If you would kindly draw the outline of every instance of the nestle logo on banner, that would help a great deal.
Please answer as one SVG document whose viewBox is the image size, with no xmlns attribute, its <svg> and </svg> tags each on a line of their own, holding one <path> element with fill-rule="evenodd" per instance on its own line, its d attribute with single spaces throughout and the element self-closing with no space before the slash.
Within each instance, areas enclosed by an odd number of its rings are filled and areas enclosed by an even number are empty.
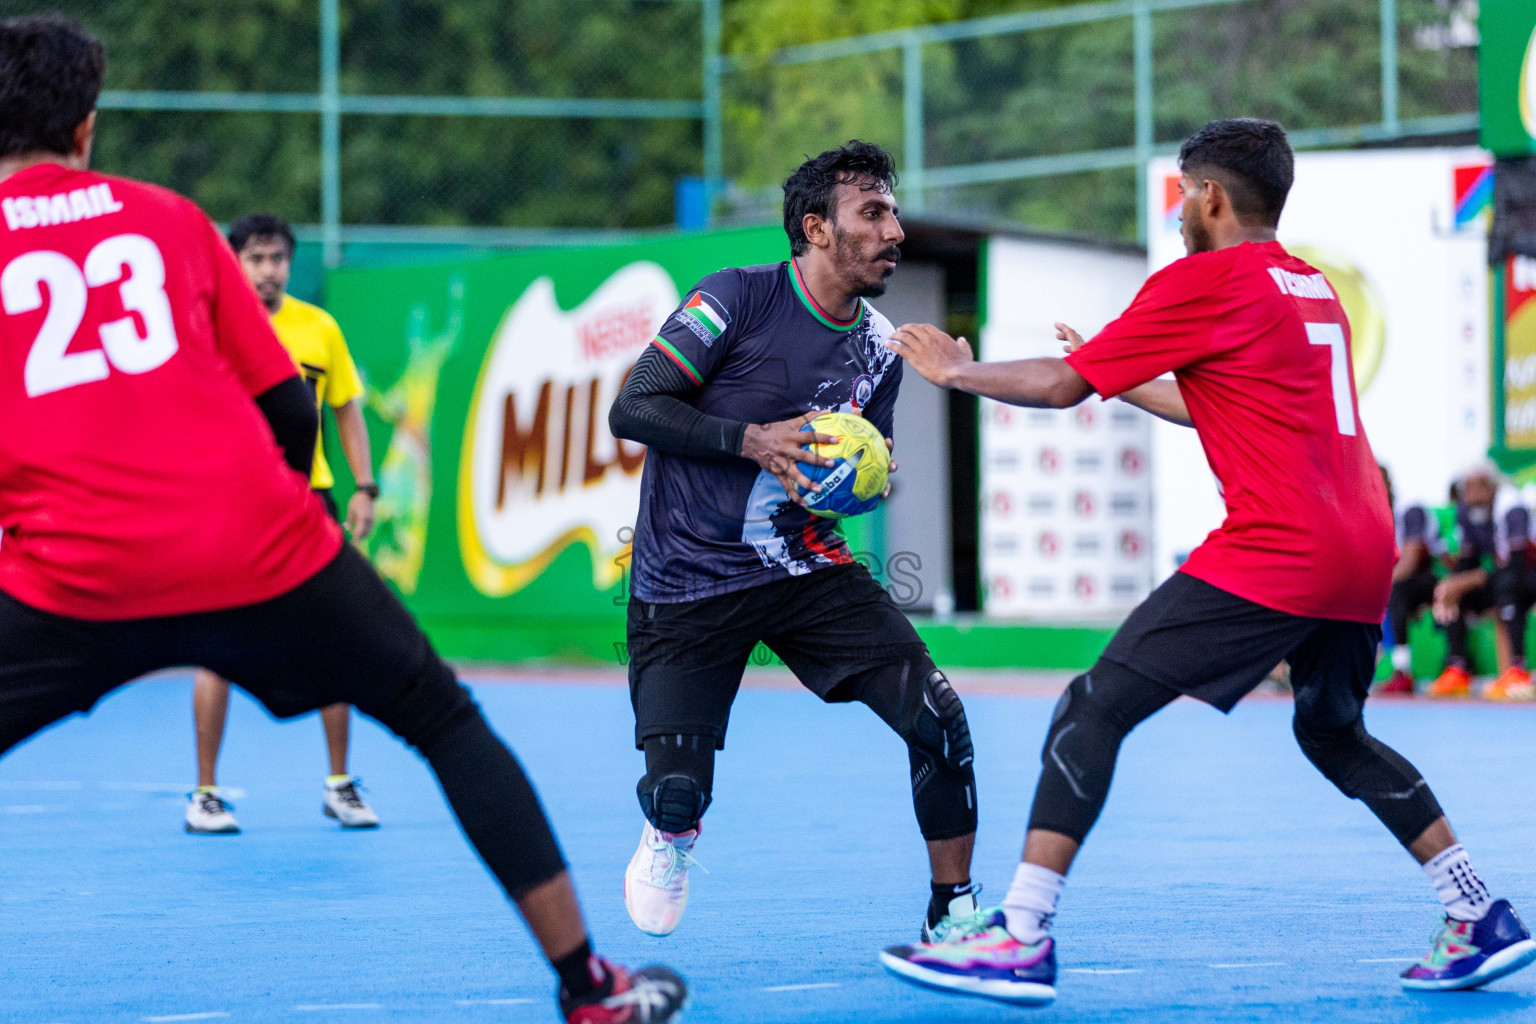
<svg viewBox="0 0 1536 1024">
<path fill-rule="evenodd" d="M 1141 591 L 1141 582 L 1135 577 L 1116 576 L 1110 580 L 1110 593 L 1117 598 L 1127 598 L 1136 596 Z"/>
<path fill-rule="evenodd" d="M 1140 424 L 1139 412 L 1134 408 L 1121 403 L 1117 403 L 1110 407 L 1109 422 L 1111 427 L 1119 429 L 1135 428 Z"/>
<path fill-rule="evenodd" d="M 1145 458 L 1140 449 L 1133 447 L 1126 447 L 1121 450 L 1119 461 L 1119 468 L 1122 475 L 1133 476 L 1140 475 L 1145 465 Z"/>
<path fill-rule="evenodd" d="M 1075 495 L 1073 501 L 1073 513 L 1081 518 L 1087 518 L 1093 516 L 1095 509 L 1095 502 L 1091 492 L 1079 490 Z"/>
<path fill-rule="evenodd" d="M 1109 508 L 1110 514 L 1116 516 L 1131 516 L 1139 514 L 1141 507 L 1141 498 L 1134 493 L 1118 492 L 1110 495 Z"/>
<path fill-rule="evenodd" d="M 1039 427 L 1047 427 L 1054 426 L 1057 421 L 1058 414 L 1055 410 L 1035 409 L 1029 409 L 1026 415 L 1026 421 L 1030 426 Z"/>
<path fill-rule="evenodd" d="M 1073 463 L 1074 470 L 1079 473 L 1096 473 L 1102 470 L 1104 463 L 1103 454 L 1094 450 L 1079 450 L 1074 454 Z"/>
<path fill-rule="evenodd" d="M 991 460 L 994 469 L 1001 470 L 1015 470 L 1019 468 L 1021 460 L 1018 452 L 1010 448 L 993 451 Z"/>
<path fill-rule="evenodd" d="M 1102 538 L 1096 534 L 1076 534 L 1073 540 L 1073 554 L 1077 556 L 1098 556 L 1102 551 L 1103 545 Z"/>
<path fill-rule="evenodd" d="M 1034 492 L 1028 496 L 1026 507 L 1028 512 L 1033 515 L 1046 515 L 1053 514 L 1056 509 L 1056 496 L 1048 492 Z"/>
<path fill-rule="evenodd" d="M 1018 553 L 1021 547 L 1021 541 L 1017 535 L 1010 533 L 996 535 L 990 538 L 989 545 L 992 552 L 998 555 L 1013 555 Z"/>
<path fill-rule="evenodd" d="M 1054 579 L 1047 577 L 1033 577 L 1027 581 L 1026 589 L 1028 596 L 1036 598 L 1047 598 L 1054 597 L 1057 592 L 1057 585 Z"/>
<path fill-rule="evenodd" d="M 642 348 L 650 341 L 659 318 L 651 302 L 647 301 L 633 306 L 597 311 L 588 318 L 578 321 L 576 330 L 579 346 L 584 357 L 589 360 L 601 360 L 617 355 L 630 353 Z"/>
</svg>

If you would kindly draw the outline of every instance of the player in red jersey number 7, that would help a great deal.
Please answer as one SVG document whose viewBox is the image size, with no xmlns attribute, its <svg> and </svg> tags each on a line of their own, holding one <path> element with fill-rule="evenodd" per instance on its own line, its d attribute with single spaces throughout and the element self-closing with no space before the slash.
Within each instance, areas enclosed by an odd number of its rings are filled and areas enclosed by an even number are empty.
<svg viewBox="0 0 1536 1024">
<path fill-rule="evenodd" d="M 87 170 L 105 61 L 100 43 L 69 18 L 49 15 L 0 21 L 0 530 L 0 753 L 138 676 L 170 666 L 203 665 L 247 689 L 281 717 L 344 701 L 382 722 L 427 759 L 470 841 L 519 909 L 558 974 L 560 1014 L 571 1024 L 660 1024 L 675 1017 L 686 997 L 682 980 L 663 967 L 629 973 L 594 956 L 561 853 L 527 776 L 401 604 L 341 534 L 307 484 L 319 424 L 315 404 L 223 238 L 196 205 L 164 189 Z"/>
<path fill-rule="evenodd" d="M 1385 489 L 1357 412 L 1346 315 L 1325 277 L 1274 240 L 1293 175 L 1293 155 L 1281 126 L 1269 121 L 1234 119 L 1209 123 L 1180 149 L 1184 239 L 1190 255 L 1151 276 L 1126 312 L 1086 344 L 1063 324 L 1058 335 L 1075 346 L 1066 358 L 978 364 L 965 344 L 926 324 L 896 330 L 891 347 L 929 381 L 1014 405 L 1065 409 L 1096 393 L 1125 399 L 1163 418 L 1195 428 L 1227 501 L 1227 520 L 1126 621 L 1091 670 L 1072 681 L 1056 708 L 1047 736 L 1023 857 L 1001 909 L 979 915 L 940 943 L 888 948 L 881 962 L 902 979 L 951 991 L 1037 1005 L 1054 999 L 1055 949 L 1049 930 L 1066 873 L 1105 801 L 1120 743 L 1131 728 L 1183 694 L 1228 711 L 1282 659 L 1291 664 L 1295 736 L 1308 759 L 1347 796 L 1362 800 L 1423 867 L 1444 902 L 1445 924 L 1433 950 L 1401 976 L 1407 989 L 1474 988 L 1536 960 L 1536 945 L 1505 900 L 1493 900 L 1423 779 L 1409 762 L 1366 732 L 1362 717 L 1395 559 L 1393 524 Z"/>
</svg>

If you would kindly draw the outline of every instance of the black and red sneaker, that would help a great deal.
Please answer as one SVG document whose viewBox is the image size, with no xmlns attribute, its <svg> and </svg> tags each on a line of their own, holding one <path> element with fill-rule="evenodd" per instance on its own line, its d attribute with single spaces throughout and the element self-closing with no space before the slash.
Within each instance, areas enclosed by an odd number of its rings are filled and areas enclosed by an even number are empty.
<svg viewBox="0 0 1536 1024">
<path fill-rule="evenodd" d="M 664 966 L 648 966 L 632 973 L 603 959 L 601 963 L 606 975 L 602 984 L 596 989 L 578 998 L 572 999 L 562 989 L 558 994 L 561 1011 L 567 1024 L 661 1024 L 679 1019 L 687 1000 L 687 987 L 682 978 Z"/>
</svg>

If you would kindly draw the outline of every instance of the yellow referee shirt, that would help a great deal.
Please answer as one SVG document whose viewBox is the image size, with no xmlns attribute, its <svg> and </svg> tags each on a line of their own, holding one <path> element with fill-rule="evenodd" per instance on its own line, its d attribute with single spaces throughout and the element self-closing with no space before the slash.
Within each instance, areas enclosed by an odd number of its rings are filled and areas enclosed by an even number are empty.
<svg viewBox="0 0 1536 1024">
<path fill-rule="evenodd" d="M 321 308 L 285 294 L 281 308 L 270 317 L 273 328 L 313 391 L 318 410 L 325 404 L 338 408 L 362 396 L 364 387 L 336 320 Z M 310 485 L 317 490 L 334 486 L 334 478 L 317 437 Z"/>
</svg>

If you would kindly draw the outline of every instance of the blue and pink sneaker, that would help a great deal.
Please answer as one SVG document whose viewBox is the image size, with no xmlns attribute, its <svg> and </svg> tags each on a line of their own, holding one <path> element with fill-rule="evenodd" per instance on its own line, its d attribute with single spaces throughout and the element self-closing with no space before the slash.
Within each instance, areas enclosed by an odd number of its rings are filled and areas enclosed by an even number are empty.
<svg viewBox="0 0 1536 1024">
<path fill-rule="evenodd" d="M 1523 968 L 1536 960 L 1536 943 L 1506 900 L 1500 899 L 1494 903 L 1485 917 L 1478 922 L 1463 922 L 1447 918 L 1431 952 L 1401 975 L 1401 985 L 1410 990 L 1437 991 L 1475 988 Z"/>
<path fill-rule="evenodd" d="M 953 925 L 942 942 L 890 947 L 880 954 L 881 964 L 902 980 L 948 992 L 989 998 L 1023 1006 L 1041 1006 L 1055 1001 L 1056 966 L 1053 940 L 1049 937 L 1029 946 L 1020 942 L 1007 931 L 1003 910 L 985 911 Z"/>
</svg>

